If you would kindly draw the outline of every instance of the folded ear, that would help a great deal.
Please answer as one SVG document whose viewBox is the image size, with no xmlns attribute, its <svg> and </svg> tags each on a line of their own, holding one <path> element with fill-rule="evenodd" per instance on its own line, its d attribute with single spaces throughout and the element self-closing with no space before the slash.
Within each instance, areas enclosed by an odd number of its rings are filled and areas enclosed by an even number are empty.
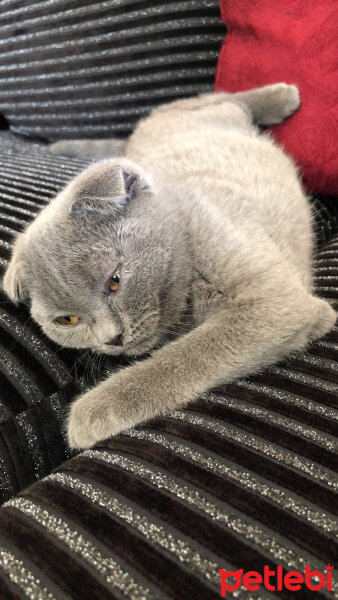
<svg viewBox="0 0 338 600">
<path fill-rule="evenodd" d="M 123 212 L 125 206 L 137 195 L 138 191 L 144 191 L 147 185 L 138 168 L 126 159 L 108 160 L 97 163 L 90 167 L 74 180 L 70 187 L 71 194 L 73 200 L 71 210 L 73 214 L 99 215 L 113 212 L 118 213 Z"/>
<path fill-rule="evenodd" d="M 25 299 L 28 295 L 24 282 L 25 280 L 26 266 L 23 260 L 22 244 L 23 242 L 23 234 L 17 238 L 13 251 L 12 258 L 3 279 L 3 286 L 6 293 L 11 300 L 16 303 Z"/>
</svg>

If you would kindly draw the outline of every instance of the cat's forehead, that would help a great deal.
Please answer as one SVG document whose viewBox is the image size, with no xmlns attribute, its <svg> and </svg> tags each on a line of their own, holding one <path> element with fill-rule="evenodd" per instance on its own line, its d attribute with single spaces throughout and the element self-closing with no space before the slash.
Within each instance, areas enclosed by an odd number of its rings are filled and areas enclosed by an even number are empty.
<svg viewBox="0 0 338 600">
<path fill-rule="evenodd" d="M 121 219 L 118 214 L 104 214 L 88 211 L 84 214 L 73 208 L 79 196 L 68 191 L 68 194 L 63 193 L 48 205 L 30 225 L 25 233 L 27 253 L 38 257 L 45 255 L 49 258 L 56 256 L 66 259 L 70 256 L 81 259 L 83 255 L 101 253 L 107 246 L 107 241 L 120 237 Z"/>
<path fill-rule="evenodd" d="M 37 230 L 27 239 L 25 256 L 27 288 L 32 299 L 36 298 L 49 307 L 55 305 L 59 307 L 71 306 L 86 303 L 109 275 L 111 270 L 121 254 L 116 233 L 111 229 L 108 235 L 92 235 L 90 228 L 68 226 L 55 222 L 50 222 L 47 228 L 43 230 Z"/>
<path fill-rule="evenodd" d="M 81 252 L 74 248 L 68 252 L 54 253 L 51 247 L 48 252 L 42 252 L 35 256 L 31 262 L 29 280 L 29 293 L 33 306 L 38 308 L 36 312 L 41 315 L 45 314 L 46 318 L 53 318 L 53 314 L 71 313 L 78 314 L 84 311 L 94 313 L 98 308 L 98 300 L 101 296 L 100 292 L 104 289 L 104 285 L 117 261 L 117 254 L 113 252 L 95 252 L 86 248 Z"/>
<path fill-rule="evenodd" d="M 60 236 L 56 235 L 52 238 L 44 238 L 36 241 L 30 250 L 30 258 L 29 263 L 35 277 L 39 280 L 51 276 L 55 277 L 59 281 L 62 279 L 66 282 L 86 280 L 96 275 L 103 276 L 109 269 L 109 265 L 115 263 L 121 255 L 118 240 L 114 235 L 108 238 L 100 239 L 96 237 L 92 238 L 87 234 L 82 236 L 79 230 L 78 235 L 65 236 L 64 233 Z"/>
</svg>

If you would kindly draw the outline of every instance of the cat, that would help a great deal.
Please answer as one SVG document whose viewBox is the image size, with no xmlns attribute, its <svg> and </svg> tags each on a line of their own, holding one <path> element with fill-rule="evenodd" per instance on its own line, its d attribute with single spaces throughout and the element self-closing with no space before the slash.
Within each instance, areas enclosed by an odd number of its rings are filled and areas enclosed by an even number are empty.
<svg viewBox="0 0 338 600">
<path fill-rule="evenodd" d="M 30 298 L 32 315 L 48 337 L 63 346 L 88 349 L 109 355 L 150 356 L 116 372 L 72 403 L 68 419 L 68 441 L 71 448 L 83 449 L 139 423 L 184 406 L 214 386 L 257 372 L 329 332 L 337 318 L 329 303 L 312 295 L 312 258 L 314 243 L 311 209 L 293 161 L 273 141 L 269 133 L 262 133 L 257 126 L 279 123 L 299 108 L 300 100 L 297 87 L 281 83 L 244 92 L 207 94 L 161 106 L 141 121 L 127 143 L 82 141 L 58 142 L 51 151 L 98 157 L 123 151 L 125 155 L 95 162 L 61 191 L 16 240 L 12 258 L 4 279 L 4 289 L 14 302 Z"/>
</svg>

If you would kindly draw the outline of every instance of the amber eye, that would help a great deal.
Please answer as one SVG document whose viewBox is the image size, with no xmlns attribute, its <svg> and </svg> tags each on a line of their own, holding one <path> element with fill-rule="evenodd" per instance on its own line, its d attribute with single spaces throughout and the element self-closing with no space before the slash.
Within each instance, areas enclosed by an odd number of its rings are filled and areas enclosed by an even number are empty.
<svg viewBox="0 0 338 600">
<path fill-rule="evenodd" d="M 80 318 L 78 316 L 74 315 L 69 315 L 65 316 L 61 316 L 56 318 L 54 321 L 60 325 L 67 326 L 72 326 L 76 325 L 80 322 Z"/>
<path fill-rule="evenodd" d="M 119 286 L 120 280 L 120 270 L 118 267 L 111 276 L 109 280 L 109 290 L 112 292 L 116 292 Z"/>
</svg>

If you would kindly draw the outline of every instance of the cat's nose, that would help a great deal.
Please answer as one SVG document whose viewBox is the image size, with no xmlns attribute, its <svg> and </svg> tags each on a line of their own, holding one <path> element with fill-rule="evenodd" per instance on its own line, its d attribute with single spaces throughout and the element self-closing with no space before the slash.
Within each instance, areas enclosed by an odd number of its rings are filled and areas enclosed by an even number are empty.
<svg viewBox="0 0 338 600">
<path fill-rule="evenodd" d="M 118 346 L 122 346 L 123 344 L 123 337 L 122 333 L 121 333 L 105 343 L 107 345 Z"/>
</svg>

